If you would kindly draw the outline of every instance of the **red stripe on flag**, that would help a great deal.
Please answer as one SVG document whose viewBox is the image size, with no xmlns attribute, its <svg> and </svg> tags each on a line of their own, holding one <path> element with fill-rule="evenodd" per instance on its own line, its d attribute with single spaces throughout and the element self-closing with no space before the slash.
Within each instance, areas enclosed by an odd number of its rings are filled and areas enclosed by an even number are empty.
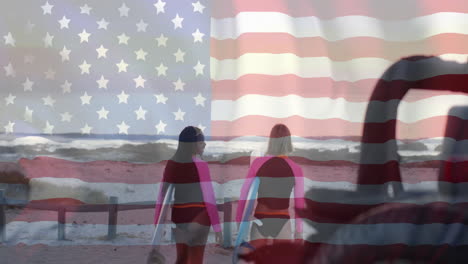
<svg viewBox="0 0 468 264">
<path fill-rule="evenodd" d="M 246 0 L 222 0 L 213 2 L 212 13 L 212 17 L 217 18 L 222 18 L 233 17 L 242 12 L 278 12 L 287 14 L 294 17 L 315 16 L 325 19 L 336 18 L 334 17 L 357 15 L 375 17 L 380 19 L 393 20 L 398 20 L 412 18 L 442 12 L 447 12 L 468 13 L 468 7 L 464 0 L 455 0 L 443 2 L 436 0 L 427 0 L 422 3 L 416 0 L 396 0 L 389 2 L 384 1 L 362 0 L 345 1 L 337 0 L 322 1 L 318 0 L 311 1 L 307 0 L 288 1 L 280 0 L 258 0 L 254 1 Z"/>
<path fill-rule="evenodd" d="M 338 98 L 344 98 L 348 101 L 353 102 L 367 102 L 380 79 L 372 79 L 360 80 L 355 82 L 339 81 L 335 81 L 329 78 L 304 78 L 294 75 L 285 75 L 275 76 L 252 74 L 248 74 L 243 76 L 236 80 L 232 80 L 212 81 L 212 96 L 213 100 L 235 100 L 247 94 L 256 94 L 274 96 L 279 97 L 293 94 L 308 98 L 314 98 L 327 97 L 335 99 Z M 468 75 L 441 75 L 419 81 L 412 82 L 400 80 L 390 82 L 384 81 L 381 82 L 382 90 L 389 91 L 389 93 L 376 94 L 372 100 L 386 101 L 396 99 L 401 99 L 401 94 L 406 92 L 409 87 L 425 87 L 431 91 L 423 93 L 413 93 L 404 97 L 402 101 L 412 102 L 423 99 L 439 95 L 448 95 L 454 93 L 445 89 L 449 89 L 456 92 L 462 90 L 468 79 Z"/>
<path fill-rule="evenodd" d="M 108 167 L 114 167 L 112 177 L 102 178 L 99 175 L 103 173 L 94 174 L 98 169 L 93 167 L 92 162 L 87 163 L 63 161 L 57 158 L 54 169 L 49 169 L 47 174 L 43 174 L 40 169 L 44 167 L 47 162 L 39 161 L 24 164 L 28 179 L 39 179 L 45 177 L 50 177 L 60 179 L 79 179 L 86 183 L 110 183 L 133 184 L 156 184 L 160 182 L 165 165 L 163 163 L 155 164 L 151 169 L 141 164 L 137 165 L 147 169 L 146 173 L 153 173 L 154 177 L 150 179 L 146 179 L 143 174 L 136 174 L 129 177 L 125 167 L 119 169 L 114 162 L 108 162 Z M 360 167 L 373 173 L 377 173 L 377 171 L 386 170 L 386 167 L 398 165 L 394 161 L 390 161 L 383 164 L 369 165 L 343 160 L 318 161 L 307 157 L 295 156 L 290 156 L 291 159 L 301 165 L 305 177 L 310 180 L 322 182 L 344 182 L 357 183 L 357 171 Z M 235 180 L 242 180 L 246 178 L 250 163 L 251 156 L 236 157 L 232 161 L 220 162 L 210 162 L 209 166 L 213 181 L 221 184 L 225 184 Z M 399 165 L 405 169 L 401 172 L 405 174 L 404 182 L 411 183 L 415 183 L 425 181 L 437 181 L 437 170 L 441 165 L 440 160 L 428 160 L 430 161 L 406 163 Z M 375 178 L 366 178 L 364 184 L 376 184 Z M 75 178 L 69 178 L 72 174 Z M 105 171 L 106 167 L 101 169 Z"/>
<path fill-rule="evenodd" d="M 347 139 L 358 138 L 362 135 L 364 123 L 353 122 L 345 121 L 341 119 L 326 119 L 322 120 L 312 119 L 307 119 L 302 117 L 296 116 L 285 118 L 276 118 L 261 116 L 249 115 L 251 116 L 242 117 L 233 121 L 212 121 L 212 135 L 222 135 L 228 138 L 232 138 L 252 135 L 269 137 L 269 129 L 279 122 L 287 125 L 294 135 L 302 137 L 313 138 L 321 137 L 332 138 L 334 137 Z M 380 133 L 375 133 L 369 132 L 370 137 L 366 139 L 366 143 L 382 143 L 395 138 L 395 132 L 390 129 L 396 124 L 397 130 L 396 139 L 424 139 L 445 136 L 445 125 L 448 118 L 459 119 L 458 117 L 436 116 L 413 123 L 409 124 L 398 121 L 392 120 L 382 123 L 370 123 L 368 130 Z"/>
<path fill-rule="evenodd" d="M 371 37 L 362 37 L 350 38 L 339 41 L 328 41 L 320 37 L 298 38 L 285 33 L 244 33 L 236 39 L 229 39 L 219 40 L 211 38 L 211 56 L 217 59 L 235 59 L 244 54 L 251 53 L 271 53 L 275 54 L 286 53 L 290 53 L 295 54 L 300 57 L 327 57 L 334 61 L 344 61 L 364 57 L 375 57 L 395 61 L 401 58 L 417 54 L 434 56 L 451 53 L 454 54 L 466 54 L 468 50 L 466 43 L 468 43 L 468 36 L 459 34 L 450 33 L 437 35 L 423 40 L 412 42 L 393 42 Z"/>
</svg>

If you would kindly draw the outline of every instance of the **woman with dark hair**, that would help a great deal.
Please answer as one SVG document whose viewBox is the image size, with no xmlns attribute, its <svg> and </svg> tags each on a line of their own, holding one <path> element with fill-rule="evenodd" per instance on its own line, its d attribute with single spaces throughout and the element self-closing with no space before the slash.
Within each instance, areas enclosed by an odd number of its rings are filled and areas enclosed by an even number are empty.
<svg viewBox="0 0 468 264">
<path fill-rule="evenodd" d="M 156 204 L 155 221 L 156 226 L 159 223 L 162 210 L 165 197 L 170 185 L 173 185 L 174 191 L 174 199 L 171 210 L 171 220 L 175 225 L 172 231 L 175 238 L 177 251 L 177 258 L 176 263 L 203 263 L 204 250 L 207 240 L 211 225 L 216 233 L 216 240 L 221 241 L 221 231 L 219 218 L 215 198 L 208 166 L 206 162 L 202 161 L 199 157 L 203 152 L 206 145 L 203 134 L 200 129 L 189 125 L 180 132 L 178 147 L 175 154 L 167 163 L 164 173 Z"/>
<path fill-rule="evenodd" d="M 304 181 L 301 168 L 287 156 L 292 152 L 291 134 L 287 126 L 281 124 L 277 124 L 272 128 L 268 144 L 268 148 L 265 156 L 256 158 L 252 163 L 245 181 L 242 187 L 237 212 L 236 219 L 238 223 L 246 219 L 246 214 L 251 214 L 246 209 L 246 204 L 254 201 L 248 201 L 248 194 L 255 179 L 259 180 L 255 209 L 253 215 L 255 219 L 250 231 L 251 236 L 251 240 L 266 239 L 269 244 L 273 243 L 275 239 L 291 239 L 291 233 L 288 229 L 290 220 L 290 195 L 294 189 L 294 206 L 296 210 L 304 209 Z M 295 234 L 294 238 L 302 238 L 302 220 L 295 215 Z"/>
</svg>

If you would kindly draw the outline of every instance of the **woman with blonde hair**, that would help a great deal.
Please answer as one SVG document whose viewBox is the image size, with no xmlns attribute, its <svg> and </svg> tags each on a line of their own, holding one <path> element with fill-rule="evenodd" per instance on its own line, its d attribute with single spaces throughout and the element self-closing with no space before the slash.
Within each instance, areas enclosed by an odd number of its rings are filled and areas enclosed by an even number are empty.
<svg viewBox="0 0 468 264">
<path fill-rule="evenodd" d="M 265 156 L 256 158 L 252 163 L 245 181 L 242 187 L 237 211 L 236 220 L 239 223 L 252 216 L 250 211 L 245 208 L 249 208 L 248 203 L 256 203 L 253 213 L 254 220 L 250 232 L 252 241 L 259 240 L 251 244 L 261 245 L 261 240 L 265 240 L 269 244 L 274 243 L 274 239 L 292 239 L 291 233 L 288 229 L 291 217 L 290 212 L 290 196 L 294 189 L 294 209 L 295 227 L 294 238 L 298 239 L 302 238 L 302 220 L 297 216 L 296 212 L 304 208 L 304 180 L 301 168 L 292 160 L 288 156 L 293 150 L 289 128 L 283 124 L 276 124 L 271 131 L 267 150 Z M 257 190 L 255 201 L 248 200 L 249 191 Z M 258 182 L 257 188 L 251 189 L 256 178 Z"/>
</svg>

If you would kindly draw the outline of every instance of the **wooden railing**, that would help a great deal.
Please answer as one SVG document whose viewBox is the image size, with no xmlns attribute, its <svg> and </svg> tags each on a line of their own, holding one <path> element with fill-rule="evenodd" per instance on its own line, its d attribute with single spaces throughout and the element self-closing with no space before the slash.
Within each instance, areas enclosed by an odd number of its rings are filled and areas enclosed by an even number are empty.
<svg viewBox="0 0 468 264">
<path fill-rule="evenodd" d="M 107 239 L 112 240 L 117 236 L 117 229 L 118 223 L 117 219 L 119 211 L 135 210 L 140 209 L 149 209 L 155 207 L 155 201 L 145 201 L 134 203 L 118 203 L 118 197 L 113 196 L 109 197 L 109 204 L 95 204 L 73 205 L 67 205 L 53 204 L 49 202 L 38 202 L 30 203 L 25 200 L 15 200 L 9 199 L 4 196 L 4 191 L 0 189 L 0 241 L 6 241 L 6 206 L 17 206 L 35 210 L 57 211 L 58 233 L 58 240 L 65 240 L 66 236 L 65 232 L 66 216 L 66 212 L 108 212 L 108 224 Z M 218 211 L 223 211 L 223 236 L 223 247 L 230 247 L 232 243 L 231 225 L 232 219 L 232 203 L 230 198 L 225 198 L 223 204 L 217 204 Z"/>
</svg>

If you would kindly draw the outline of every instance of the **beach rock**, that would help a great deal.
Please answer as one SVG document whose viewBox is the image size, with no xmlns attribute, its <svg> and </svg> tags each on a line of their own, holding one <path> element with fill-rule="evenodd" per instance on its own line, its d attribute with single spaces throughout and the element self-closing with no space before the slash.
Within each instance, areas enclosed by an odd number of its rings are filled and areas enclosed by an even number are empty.
<svg viewBox="0 0 468 264">
<path fill-rule="evenodd" d="M 4 190 L 4 196 L 9 199 L 22 200 L 28 200 L 29 196 L 29 180 L 26 175 L 22 169 L 19 165 L 15 163 L 4 162 L 0 164 L 0 189 Z"/>
<path fill-rule="evenodd" d="M 31 201 L 36 200 L 46 200 L 55 199 L 59 200 L 60 198 L 77 200 L 87 204 L 104 204 L 108 203 L 109 199 L 103 192 L 86 185 L 84 182 L 76 179 L 70 179 L 65 182 L 63 181 L 56 182 L 54 178 L 37 178 L 30 181 L 30 190 L 29 197 Z"/>
<path fill-rule="evenodd" d="M 13 184 L 28 184 L 29 179 L 26 176 L 22 168 L 19 164 L 15 163 L 7 162 L 3 162 L 1 163 L 0 164 L 0 183 Z"/>
</svg>

